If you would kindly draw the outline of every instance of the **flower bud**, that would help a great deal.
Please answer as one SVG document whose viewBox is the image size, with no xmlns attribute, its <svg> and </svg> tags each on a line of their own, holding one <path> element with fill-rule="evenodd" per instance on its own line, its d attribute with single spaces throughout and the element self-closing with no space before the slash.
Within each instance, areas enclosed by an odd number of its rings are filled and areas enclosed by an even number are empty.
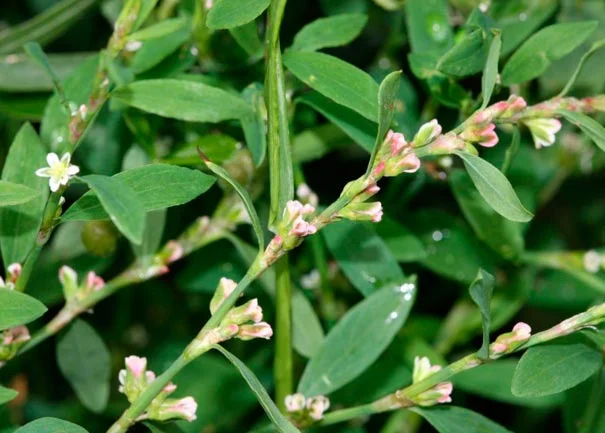
<svg viewBox="0 0 605 433">
<path fill-rule="evenodd" d="M 90 292 L 94 292 L 102 289 L 105 285 L 105 281 L 94 272 L 90 271 L 87 275 L 86 284 L 85 289 Z"/>
<path fill-rule="evenodd" d="M 510 353 L 530 339 L 531 335 L 531 327 L 527 324 L 523 322 L 518 322 L 513 328 L 512 332 L 503 334 L 497 337 L 494 343 L 490 344 L 490 355 L 501 355 Z"/>
<path fill-rule="evenodd" d="M 396 176 L 404 172 L 407 173 L 414 173 L 419 169 L 421 164 L 420 159 L 416 155 L 411 148 L 405 150 L 403 154 L 390 158 L 386 163 L 384 172 L 384 176 L 390 177 L 392 176 Z"/>
<path fill-rule="evenodd" d="M 586 98 L 584 100 L 588 106 L 594 110 L 604 112 L 605 110 L 605 95 L 600 95 L 592 97 Z"/>
<path fill-rule="evenodd" d="M 562 124 L 558 119 L 552 118 L 535 118 L 537 119 L 526 120 L 524 121 L 525 125 L 529 128 L 533 138 L 535 146 L 538 149 L 551 146 L 555 141 L 556 133 L 560 131 Z"/>
<path fill-rule="evenodd" d="M 428 357 L 420 357 L 416 356 L 414 360 L 413 377 L 413 383 L 416 383 L 425 379 L 440 370 L 441 370 L 441 366 L 437 365 L 432 366 Z"/>
<path fill-rule="evenodd" d="M 322 419 L 324 414 L 330 407 L 330 402 L 328 398 L 322 395 L 307 399 L 306 407 L 310 416 L 313 420 L 318 421 Z"/>
<path fill-rule="evenodd" d="M 63 288 L 64 298 L 68 301 L 74 298 L 77 294 L 79 289 L 78 284 L 78 278 L 77 274 L 71 267 L 64 265 L 59 270 L 59 279 Z"/>
<path fill-rule="evenodd" d="M 383 214 L 383 210 L 380 202 L 363 203 L 353 202 L 343 208 L 338 214 L 339 217 L 348 219 L 354 221 L 368 221 L 377 222 L 381 221 Z"/>
<path fill-rule="evenodd" d="M 449 403 L 452 401 L 451 394 L 453 390 L 453 386 L 452 382 L 441 382 L 432 388 L 428 390 L 423 392 L 411 400 L 419 406 L 426 407 L 433 406 L 438 404 Z"/>
<path fill-rule="evenodd" d="M 186 420 L 190 422 L 194 421 L 196 419 L 197 403 L 193 397 L 189 396 L 179 399 L 166 399 L 156 410 L 155 408 L 149 411 L 148 415 L 149 419 L 161 421 L 174 420 Z"/>
<path fill-rule="evenodd" d="M 7 282 L 9 282 L 15 284 L 21 273 L 22 269 L 22 268 L 21 264 L 17 263 L 12 263 L 12 264 L 8 266 L 7 271 L 8 273 L 7 278 Z"/>
<path fill-rule="evenodd" d="M 456 150 L 463 150 L 466 144 L 465 141 L 460 138 L 454 133 L 451 132 L 444 135 L 440 135 L 434 142 L 430 144 L 430 155 L 445 155 L 452 154 Z"/>
<path fill-rule="evenodd" d="M 297 412 L 302 411 L 305 407 L 306 401 L 304 395 L 299 393 L 289 395 L 285 397 L 285 405 L 288 412 Z"/>
<path fill-rule="evenodd" d="M 389 130 L 386 137 L 386 141 L 390 147 L 390 156 L 394 156 L 400 153 L 407 145 L 406 141 L 403 134 L 394 132 L 393 130 Z"/>
<path fill-rule="evenodd" d="M 495 131 L 496 124 L 491 123 L 486 126 L 482 127 L 472 126 L 464 130 L 460 136 L 465 140 L 473 143 L 477 143 L 482 146 L 487 147 L 491 147 L 495 146 L 499 142 L 498 137 Z"/>
<path fill-rule="evenodd" d="M 239 327 L 239 331 L 237 336 L 240 340 L 247 341 L 257 338 L 269 339 L 273 336 L 273 331 L 271 327 L 267 322 L 261 322 L 253 325 L 243 325 Z"/>
<path fill-rule="evenodd" d="M 246 323 L 251 322 L 257 323 L 261 321 L 263 317 L 262 308 L 258 304 L 258 299 L 252 299 L 245 304 L 239 307 L 232 308 L 228 313 L 222 323 L 223 324 L 231 324 L 242 325 Z"/>
<path fill-rule="evenodd" d="M 318 206 L 318 197 L 309 187 L 306 183 L 302 183 L 298 185 L 296 192 L 299 199 L 302 203 L 307 204 L 315 208 Z"/>
<path fill-rule="evenodd" d="M 413 140 L 413 147 L 421 147 L 426 145 L 433 141 L 441 134 L 442 130 L 441 126 L 435 118 L 429 122 L 424 124 L 423 124 L 415 136 Z"/>
<path fill-rule="evenodd" d="M 135 356 L 128 356 L 125 360 L 126 369 L 120 370 L 118 375 L 119 383 L 119 392 L 125 394 L 129 402 L 132 402 L 136 400 L 143 390 L 145 390 L 149 384 L 155 380 L 155 374 L 151 371 L 147 371 L 147 359 Z"/>
<path fill-rule="evenodd" d="M 302 216 L 299 216 L 294 222 L 290 231 L 289 232 L 290 235 L 300 237 L 305 237 L 313 234 L 317 232 L 316 226 L 304 220 Z"/>
<path fill-rule="evenodd" d="M 31 339 L 27 326 L 18 326 L 16 327 L 10 328 L 0 332 L 0 361 L 7 361 L 13 358 L 24 344 Z"/>
<path fill-rule="evenodd" d="M 183 248 L 176 240 L 172 240 L 168 242 L 160 253 L 161 258 L 163 263 L 170 264 L 182 258 L 184 254 Z"/>
<path fill-rule="evenodd" d="M 220 280 L 217 288 L 210 302 L 210 311 L 212 315 L 218 310 L 220 306 L 229 295 L 235 290 L 237 286 L 236 282 L 230 279 L 224 277 L 220 279 Z"/>
<path fill-rule="evenodd" d="M 137 357 L 133 355 L 125 358 L 125 363 L 128 370 L 133 376 L 137 379 L 141 378 L 146 370 L 147 362 L 146 358 Z"/>
</svg>

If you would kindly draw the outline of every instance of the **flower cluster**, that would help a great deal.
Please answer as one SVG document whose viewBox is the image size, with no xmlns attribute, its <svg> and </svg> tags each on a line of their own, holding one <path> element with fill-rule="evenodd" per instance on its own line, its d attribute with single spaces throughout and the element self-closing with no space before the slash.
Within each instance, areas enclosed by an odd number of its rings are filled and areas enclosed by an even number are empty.
<svg viewBox="0 0 605 433">
<path fill-rule="evenodd" d="M 21 273 L 22 268 L 19 263 L 14 263 L 8 266 L 7 271 L 6 281 L 0 276 L 0 289 L 5 288 L 3 289 L 14 290 L 15 284 Z"/>
<path fill-rule="evenodd" d="M 52 192 L 57 192 L 61 186 L 66 186 L 71 178 L 79 172 L 79 167 L 71 164 L 71 155 L 68 151 L 59 159 L 58 155 L 54 153 L 49 153 L 46 158 L 48 165 L 48 167 L 41 168 L 36 171 L 36 175 L 40 177 L 45 177 L 49 178 L 49 187 Z"/>
<path fill-rule="evenodd" d="M 65 299 L 67 303 L 74 301 L 80 301 L 87 298 L 92 293 L 101 290 L 105 285 L 105 281 L 93 271 L 87 272 L 86 279 L 82 282 L 78 282 L 78 276 L 74 269 L 68 266 L 62 266 L 59 270 L 59 279 L 62 286 Z"/>
<path fill-rule="evenodd" d="M 163 389 L 154 399 L 140 419 L 148 419 L 161 421 L 174 420 L 183 420 L 192 421 L 196 419 L 197 403 L 192 397 L 186 397 L 178 399 L 168 397 L 176 390 L 177 386 L 172 383 L 168 383 Z M 147 370 L 147 359 L 135 356 L 130 356 L 125 359 L 126 368 L 121 370 L 118 375 L 119 383 L 119 392 L 125 394 L 130 404 L 134 402 L 156 378 L 155 372 Z"/>
<path fill-rule="evenodd" d="M 398 175 L 402 173 L 415 173 L 420 167 L 420 160 L 416 155 L 412 143 L 407 142 L 403 134 L 390 130 L 378 151 L 372 169 L 372 174 L 377 180 L 384 176 L 390 177 Z M 441 133 L 441 128 L 436 122 L 432 127 L 433 131 L 438 128 L 438 133 Z M 427 135 L 425 130 L 422 135 Z M 429 132 L 429 136 L 434 134 Z"/>
<path fill-rule="evenodd" d="M 290 417 L 295 424 L 300 427 L 305 427 L 323 419 L 324 413 L 330 408 L 330 400 L 326 397 L 322 395 L 309 398 L 305 398 L 303 394 L 298 393 L 296 394 L 288 395 L 285 399 L 285 403 L 286 409 Z"/>
<path fill-rule="evenodd" d="M 412 399 L 415 405 L 426 407 L 444 403 L 451 403 L 451 394 L 453 390 L 453 386 L 451 382 L 441 382 L 430 389 L 421 393 Z M 426 357 L 420 357 L 416 356 L 414 361 L 413 378 L 413 383 L 417 383 L 424 380 L 442 369 L 439 365 L 431 365 L 430 360 Z"/>
<path fill-rule="evenodd" d="M 513 328 L 512 332 L 503 334 L 497 337 L 494 343 L 490 344 L 490 358 L 497 358 L 503 355 L 510 353 L 530 339 L 531 335 L 531 327 L 527 324 L 519 321 Z"/>
</svg>

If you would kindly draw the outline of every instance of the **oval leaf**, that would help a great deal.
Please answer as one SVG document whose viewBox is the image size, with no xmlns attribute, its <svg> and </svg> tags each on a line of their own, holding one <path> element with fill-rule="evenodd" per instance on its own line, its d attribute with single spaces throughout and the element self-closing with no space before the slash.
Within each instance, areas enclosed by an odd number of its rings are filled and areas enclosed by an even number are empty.
<svg viewBox="0 0 605 433">
<path fill-rule="evenodd" d="M 363 14 L 342 14 L 318 19 L 302 28 L 296 35 L 293 43 L 290 49 L 296 51 L 315 51 L 320 49 L 345 45 L 349 43 L 359 35 L 363 29 L 367 21 L 367 16 Z"/>
<path fill-rule="evenodd" d="M 508 86 L 525 82 L 537 77 L 546 71 L 552 62 L 568 54 L 585 41 L 598 25 L 598 21 L 586 21 L 551 25 L 539 31 L 529 38 L 512 56 L 503 69 L 501 77 L 503 85 Z"/>
<path fill-rule="evenodd" d="M 20 204 L 29 202 L 40 195 L 38 191 L 23 185 L 17 184 L 10 182 L 0 180 L 0 207 Z"/>
<path fill-rule="evenodd" d="M 522 204 L 516 194 L 511 184 L 499 170 L 488 162 L 477 156 L 467 153 L 459 151 L 454 152 L 463 160 L 466 168 L 475 186 L 481 195 L 492 208 L 501 215 L 510 220 L 520 222 L 528 222 L 533 216 Z"/>
<path fill-rule="evenodd" d="M 105 409 L 109 397 L 110 385 L 110 354 L 102 339 L 91 326 L 81 320 L 77 320 L 60 339 L 57 345 L 57 361 L 60 371 L 70 384 L 83 405 L 95 413 L 100 413 Z"/>
<path fill-rule="evenodd" d="M 145 210 L 135 191 L 126 184 L 117 178 L 98 175 L 90 175 L 80 178 L 86 182 L 94 193 L 116 227 L 132 242 L 136 244 L 141 244 L 145 223 Z"/>
<path fill-rule="evenodd" d="M 19 394 L 16 390 L 0 386 L 0 405 L 12 400 Z"/>
<path fill-rule="evenodd" d="M 16 430 L 15 433 L 89 433 L 85 429 L 73 423 L 55 418 L 45 417 L 44 418 L 40 418 L 25 425 Z"/>
<path fill-rule="evenodd" d="M 416 408 L 412 410 L 420 415 L 440 433 L 511 433 L 510 431 L 480 414 L 464 408 L 453 406 L 441 406 L 424 410 Z"/>
<path fill-rule="evenodd" d="M 537 397 L 559 393 L 575 386 L 587 379 L 600 369 L 603 363 L 602 354 L 582 343 L 567 339 L 568 341 L 529 348 L 522 357 L 515 371 L 511 389 L 514 395 L 520 397 Z"/>
<path fill-rule="evenodd" d="M 370 75 L 354 66 L 335 57 L 321 53 L 311 52 L 289 52 L 284 57 L 284 64 L 296 77 L 312 88 L 336 102 L 357 112 L 371 121 L 377 121 L 378 106 L 377 105 L 378 85 Z"/>
<path fill-rule="evenodd" d="M 250 369 L 241 361 L 235 356 L 221 346 L 215 346 L 213 347 L 223 354 L 239 371 L 242 376 L 246 381 L 256 396 L 259 402 L 267 415 L 280 432 L 285 433 L 300 433 L 300 431 L 295 427 L 283 416 L 266 391 L 258 379 Z"/>
<path fill-rule="evenodd" d="M 479 28 L 464 36 L 462 40 L 453 47 L 440 58 L 436 68 L 445 74 L 462 77 L 474 74 L 482 70 L 485 64 L 488 54 L 489 40 L 483 30 Z"/>
<path fill-rule="evenodd" d="M 378 291 L 348 311 L 327 336 L 322 347 L 306 366 L 297 390 L 307 396 L 324 395 L 335 391 L 353 380 L 366 370 L 381 354 L 388 346 L 406 320 L 414 300 L 416 288 L 414 283 L 408 282 L 396 285 L 390 285 Z"/>
<path fill-rule="evenodd" d="M 560 110 L 558 113 L 574 124 L 582 130 L 601 150 L 605 151 L 605 128 L 593 119 L 581 113 L 564 110 Z"/>
<path fill-rule="evenodd" d="M 34 298 L 23 293 L 12 290 L 2 288 L 0 291 L 0 330 L 6 329 L 25 324 L 31 322 L 44 314 L 48 310 L 41 302 Z"/>
<path fill-rule="evenodd" d="M 215 123 L 231 119 L 238 119 L 252 114 L 252 108 L 241 98 L 218 88 L 201 83 L 184 80 L 168 79 L 154 79 L 137 81 L 117 89 L 112 93 L 112 97 L 126 104 L 160 116 L 194 122 L 206 122 Z"/>
<path fill-rule="evenodd" d="M 162 209 L 186 203 L 208 190 L 215 183 L 215 178 L 199 171 L 166 164 L 152 164 L 118 173 L 112 178 L 120 181 L 135 192 L 145 212 Z M 110 218 L 93 190 L 85 194 L 71 206 L 62 217 L 62 221 L 77 220 L 98 220 Z"/>
<path fill-rule="evenodd" d="M 207 22 L 207 26 L 212 29 L 226 29 L 240 26 L 253 20 L 265 11 L 272 0 L 247 0 L 244 6 L 240 0 L 216 0 L 214 4 L 208 13 Z"/>
</svg>

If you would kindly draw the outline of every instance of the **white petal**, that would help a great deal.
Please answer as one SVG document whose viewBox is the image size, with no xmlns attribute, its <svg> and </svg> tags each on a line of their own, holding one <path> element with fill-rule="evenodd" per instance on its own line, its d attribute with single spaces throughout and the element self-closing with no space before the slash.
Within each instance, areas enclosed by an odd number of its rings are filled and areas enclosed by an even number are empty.
<svg viewBox="0 0 605 433">
<path fill-rule="evenodd" d="M 78 166 L 74 165 L 70 165 L 67 170 L 67 173 L 71 176 L 75 175 L 75 174 L 79 173 L 80 170 Z"/>
<path fill-rule="evenodd" d="M 51 167 L 60 163 L 59 159 L 56 153 L 52 153 L 47 154 L 46 160 L 49 166 L 50 167 Z"/>
<path fill-rule="evenodd" d="M 58 179 L 55 177 L 50 177 L 49 180 L 50 191 L 55 192 L 59 189 L 60 185 L 60 179 Z"/>
<path fill-rule="evenodd" d="M 62 176 L 58 179 L 60 184 L 63 185 L 67 185 L 67 184 L 69 181 L 69 176 L 66 171 Z"/>
<path fill-rule="evenodd" d="M 71 154 L 68 152 L 67 152 L 62 156 L 61 161 L 61 162 L 65 164 L 65 165 L 69 165 L 71 158 Z"/>
<path fill-rule="evenodd" d="M 36 170 L 35 175 L 41 177 L 50 177 L 49 169 L 50 168 L 47 167 L 43 168 Z"/>
</svg>

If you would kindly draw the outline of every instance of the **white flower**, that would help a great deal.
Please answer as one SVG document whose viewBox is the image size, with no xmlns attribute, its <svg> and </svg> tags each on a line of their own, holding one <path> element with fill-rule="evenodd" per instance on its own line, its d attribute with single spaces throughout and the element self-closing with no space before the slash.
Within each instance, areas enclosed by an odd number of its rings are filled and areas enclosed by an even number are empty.
<svg viewBox="0 0 605 433">
<path fill-rule="evenodd" d="M 539 118 L 530 120 L 524 122 L 529 128 L 533 138 L 536 148 L 539 148 L 551 146 L 555 141 L 555 135 L 561 128 L 561 123 L 558 119 L 552 118 Z"/>
<path fill-rule="evenodd" d="M 596 273 L 600 270 L 602 263 L 603 258 L 601 256 L 597 251 L 591 250 L 585 253 L 583 257 L 583 264 L 585 270 L 591 273 Z"/>
<path fill-rule="evenodd" d="M 303 394 L 298 393 L 296 394 L 289 395 L 285 397 L 285 405 L 288 412 L 297 412 L 302 410 L 305 408 L 306 400 Z"/>
<path fill-rule="evenodd" d="M 54 153 L 49 153 L 46 158 L 48 166 L 37 170 L 36 175 L 40 177 L 49 177 L 49 186 L 51 191 L 55 192 L 59 189 L 61 185 L 67 185 L 68 181 L 79 172 L 79 167 L 74 165 L 70 164 L 71 156 L 69 152 L 66 152 L 59 161 L 58 155 Z"/>
</svg>

